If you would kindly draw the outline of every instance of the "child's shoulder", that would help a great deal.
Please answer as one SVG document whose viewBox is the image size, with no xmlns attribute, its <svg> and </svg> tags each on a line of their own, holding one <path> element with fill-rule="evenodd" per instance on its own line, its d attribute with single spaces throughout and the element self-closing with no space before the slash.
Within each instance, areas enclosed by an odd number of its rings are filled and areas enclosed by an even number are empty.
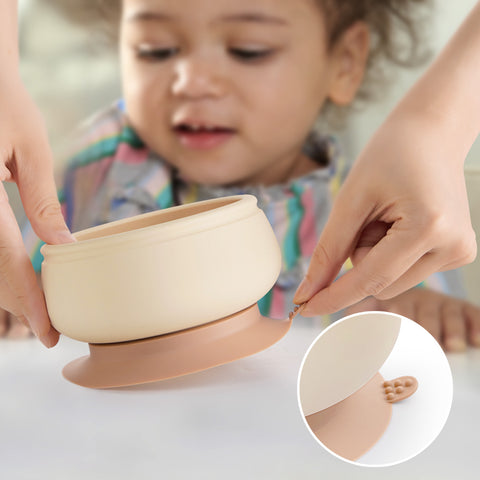
<svg viewBox="0 0 480 480">
<path fill-rule="evenodd" d="M 81 124 L 74 133 L 71 140 L 67 157 L 67 169 L 73 170 L 99 163 L 107 159 L 114 160 L 122 147 L 131 148 L 135 150 L 145 149 L 144 144 L 134 131 L 129 124 L 123 109 L 123 101 L 117 101 L 108 107 L 96 113 Z"/>
</svg>

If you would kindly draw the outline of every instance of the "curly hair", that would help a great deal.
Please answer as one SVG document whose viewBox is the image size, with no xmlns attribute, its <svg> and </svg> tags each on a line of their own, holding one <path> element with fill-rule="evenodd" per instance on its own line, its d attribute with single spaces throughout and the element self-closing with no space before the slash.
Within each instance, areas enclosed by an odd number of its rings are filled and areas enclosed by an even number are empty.
<svg viewBox="0 0 480 480">
<path fill-rule="evenodd" d="M 344 31 L 356 22 L 361 21 L 365 22 L 369 27 L 371 39 L 370 49 L 364 81 L 357 95 L 357 100 L 367 100 L 375 96 L 379 86 L 383 85 L 388 77 L 386 66 L 388 63 L 402 67 L 416 67 L 421 65 L 430 57 L 430 50 L 425 39 L 426 23 L 431 5 L 431 0 L 316 0 L 325 13 L 329 47 L 333 47 Z"/>
<path fill-rule="evenodd" d="M 383 92 L 381 87 L 385 86 L 389 77 L 388 64 L 404 67 L 418 67 L 429 58 L 430 52 L 426 44 L 424 36 L 426 22 L 430 10 L 431 0 L 311 0 L 316 2 L 325 14 L 328 39 L 328 47 L 332 48 L 341 36 L 350 26 L 359 21 L 365 22 L 369 27 L 371 39 L 370 51 L 363 82 L 357 94 L 355 104 L 377 97 Z M 48 0 L 50 4 L 54 4 L 69 20 L 85 25 L 102 24 L 107 32 L 117 39 L 122 0 Z M 352 107 L 332 108 L 332 105 L 327 105 L 325 111 L 332 110 L 336 112 L 333 117 L 340 121 L 343 116 L 342 112 Z"/>
</svg>

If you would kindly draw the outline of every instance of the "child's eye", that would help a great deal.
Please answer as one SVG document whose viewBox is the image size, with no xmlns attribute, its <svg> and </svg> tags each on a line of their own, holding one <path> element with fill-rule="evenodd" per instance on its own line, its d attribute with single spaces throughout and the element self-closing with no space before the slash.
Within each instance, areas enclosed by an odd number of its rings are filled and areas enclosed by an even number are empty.
<svg viewBox="0 0 480 480">
<path fill-rule="evenodd" d="M 251 62 L 257 60 L 263 59 L 273 54 L 273 50 L 269 49 L 255 49 L 233 48 L 229 49 L 230 54 L 242 61 Z"/>
<path fill-rule="evenodd" d="M 175 47 L 167 48 L 156 48 L 152 47 L 140 46 L 136 50 L 137 57 L 143 59 L 155 61 L 163 61 L 168 59 L 178 53 L 179 49 Z"/>
</svg>

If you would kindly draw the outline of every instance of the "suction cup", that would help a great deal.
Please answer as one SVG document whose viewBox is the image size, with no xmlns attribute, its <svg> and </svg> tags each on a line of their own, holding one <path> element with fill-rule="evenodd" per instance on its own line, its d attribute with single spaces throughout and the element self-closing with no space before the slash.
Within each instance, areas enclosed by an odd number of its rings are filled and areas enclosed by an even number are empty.
<svg viewBox="0 0 480 480">
<path fill-rule="evenodd" d="M 77 359 L 65 366 L 62 373 L 66 379 L 76 384 L 91 388 L 107 388 L 127 386 L 158 381 L 189 374 L 234 361 L 262 351 L 280 340 L 289 330 L 292 319 L 276 320 L 261 316 L 257 304 L 225 318 L 189 329 L 146 339 L 108 344 L 89 344 L 90 355 Z"/>
</svg>

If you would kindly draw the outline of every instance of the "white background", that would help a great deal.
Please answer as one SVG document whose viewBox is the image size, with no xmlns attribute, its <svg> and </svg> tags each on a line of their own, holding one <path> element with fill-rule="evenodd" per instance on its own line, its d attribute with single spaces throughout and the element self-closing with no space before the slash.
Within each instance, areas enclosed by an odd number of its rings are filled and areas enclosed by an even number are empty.
<svg viewBox="0 0 480 480">
<path fill-rule="evenodd" d="M 402 376 L 414 376 L 418 382 L 418 390 L 409 398 L 392 405 L 392 417 L 386 432 L 370 451 L 358 459 L 358 463 L 373 465 L 388 465 L 408 459 L 423 451 L 439 434 L 448 418 L 452 401 L 452 377 L 448 362 L 441 348 L 432 336 L 422 327 L 410 320 L 403 318 L 398 338 L 390 355 L 379 371 L 386 381 Z"/>
</svg>

